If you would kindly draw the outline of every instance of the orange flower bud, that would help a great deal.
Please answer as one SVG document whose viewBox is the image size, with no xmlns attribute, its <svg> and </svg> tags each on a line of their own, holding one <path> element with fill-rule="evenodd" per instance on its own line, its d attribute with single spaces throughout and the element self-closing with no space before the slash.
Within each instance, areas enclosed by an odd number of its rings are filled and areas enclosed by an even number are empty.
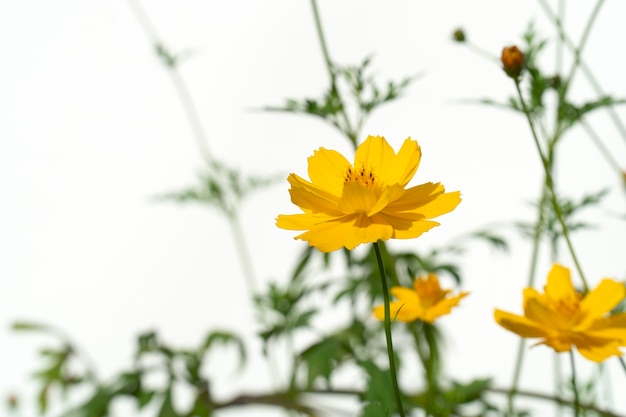
<svg viewBox="0 0 626 417">
<path fill-rule="evenodd" d="M 515 46 L 511 46 L 503 48 L 501 58 L 502 65 L 504 70 L 508 76 L 514 79 L 518 79 L 522 71 L 524 63 L 524 54 Z"/>
</svg>

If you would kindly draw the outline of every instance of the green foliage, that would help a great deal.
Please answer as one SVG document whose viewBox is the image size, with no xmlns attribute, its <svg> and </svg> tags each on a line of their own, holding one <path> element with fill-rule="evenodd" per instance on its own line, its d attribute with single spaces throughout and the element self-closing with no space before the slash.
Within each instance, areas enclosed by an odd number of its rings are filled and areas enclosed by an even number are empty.
<svg viewBox="0 0 626 417">
<path fill-rule="evenodd" d="M 332 75 L 330 86 L 319 99 L 310 98 L 300 99 L 288 99 L 284 107 L 266 107 L 265 110 L 305 114 L 317 117 L 329 123 L 346 135 L 355 147 L 361 129 L 367 118 L 373 111 L 382 105 L 400 98 L 404 93 L 407 87 L 419 77 L 415 76 L 406 77 L 398 81 L 389 81 L 382 87 L 371 74 L 371 57 L 367 57 L 357 66 L 341 66 L 333 63 L 330 71 Z M 352 118 L 348 117 L 351 108 L 356 113 Z M 342 90 L 346 91 L 347 101 L 343 97 Z"/>
<path fill-rule="evenodd" d="M 389 369 L 382 369 L 372 362 L 359 362 L 360 367 L 365 370 L 367 377 L 367 387 L 361 397 L 365 405 L 363 417 L 375 417 L 390 416 L 398 411 L 393 394 L 389 387 L 392 381 Z"/>
<path fill-rule="evenodd" d="M 64 394 L 76 386 L 87 387 L 90 392 L 84 401 L 70 408 L 59 417 L 109 417 L 109 410 L 112 403 L 121 397 L 133 398 L 138 410 L 143 409 L 152 404 L 158 404 L 158 417 L 209 417 L 218 406 L 210 396 L 210 380 L 206 375 L 204 365 L 213 354 L 218 345 L 229 347 L 233 346 L 238 352 L 238 362 L 242 367 L 246 362 L 246 351 L 242 340 L 232 333 L 221 331 L 211 331 L 195 349 L 178 349 L 165 344 L 154 331 L 138 335 L 136 352 L 132 368 L 122 372 L 110 381 L 99 381 L 92 370 L 83 368 L 72 373 L 68 369 L 80 369 L 76 364 L 80 359 L 73 344 L 48 326 L 30 323 L 16 323 L 14 328 L 21 330 L 36 331 L 56 335 L 61 346 L 42 349 L 40 354 L 47 363 L 34 375 L 41 387 L 39 394 L 39 406 L 42 413 L 46 412 L 54 395 L 52 388 L 59 386 Z M 182 386 L 192 390 L 194 397 L 192 406 L 187 411 L 177 410 L 172 403 L 172 394 L 175 386 Z M 158 374 L 167 376 L 165 387 L 153 387 L 145 383 L 146 379 Z"/>
<path fill-rule="evenodd" d="M 198 185 L 174 192 L 168 193 L 158 197 L 159 200 L 168 200 L 183 203 L 198 203 L 218 208 L 224 214 L 228 217 L 233 216 L 243 200 L 252 192 L 277 182 L 279 177 L 243 176 L 239 171 L 215 161 L 207 172 L 198 175 Z"/>
<path fill-rule="evenodd" d="M 578 200 L 562 197 L 558 199 L 561 214 L 570 232 L 593 228 L 593 224 L 587 221 L 578 220 L 584 210 L 599 206 L 603 199 L 608 193 L 608 188 L 594 193 L 586 194 Z M 541 236 L 545 236 L 554 246 L 558 240 L 562 237 L 562 228 L 557 216 L 554 211 L 551 202 L 545 199 L 533 205 L 540 207 L 541 213 L 541 222 L 539 225 L 526 222 L 517 222 L 516 225 L 521 232 L 527 236 L 532 237 L 536 232 L 537 226 Z"/>
<path fill-rule="evenodd" d="M 309 290 L 297 281 L 293 281 L 285 288 L 281 288 L 277 283 L 270 283 L 266 294 L 257 295 L 255 298 L 256 305 L 263 312 L 267 312 L 268 321 L 267 328 L 260 333 L 260 335 L 266 345 L 270 340 L 280 336 L 292 334 L 295 330 L 309 327 L 311 318 L 316 314 L 316 308 L 310 308 L 302 307 L 301 302 L 309 293 Z"/>
<path fill-rule="evenodd" d="M 321 380 L 325 381 L 326 386 L 330 386 L 330 379 L 332 375 L 338 368 L 343 363 L 356 357 L 355 350 L 366 344 L 366 327 L 365 323 L 358 321 L 354 321 L 350 325 L 331 334 L 314 343 L 300 353 L 298 357 L 301 366 L 306 372 L 306 382 L 304 386 L 307 388 L 314 388 L 316 381 Z"/>
</svg>

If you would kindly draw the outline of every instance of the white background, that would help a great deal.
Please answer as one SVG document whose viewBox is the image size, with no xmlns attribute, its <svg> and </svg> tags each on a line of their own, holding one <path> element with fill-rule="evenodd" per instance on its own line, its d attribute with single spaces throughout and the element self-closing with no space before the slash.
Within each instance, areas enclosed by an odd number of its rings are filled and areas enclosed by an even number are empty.
<svg viewBox="0 0 626 417">
<path fill-rule="evenodd" d="M 176 346 L 194 346 L 209 329 L 226 328 L 251 340 L 253 363 L 242 375 L 233 372 L 234 362 L 212 364 L 220 395 L 271 388 L 254 339 L 253 318 L 229 226 L 218 212 L 197 206 L 154 202 L 154 196 L 192 185 L 203 162 L 171 81 L 126 1 L 26 0 L 0 3 L 0 397 L 16 391 L 25 403 L 34 403 L 31 373 L 38 365 L 36 351 L 50 339 L 14 334 L 9 325 L 17 319 L 47 322 L 63 329 L 87 351 L 104 379 L 130 364 L 137 333 L 153 328 Z M 383 134 L 396 149 L 408 135 L 419 141 L 424 155 L 415 182 L 442 181 L 448 190 L 462 190 L 463 201 L 456 211 L 439 219 L 443 225 L 414 241 L 391 244 L 423 251 L 483 225 L 512 220 L 534 221 L 534 212 L 528 204 L 540 191 L 541 168 L 524 118 L 507 111 L 458 102 L 463 99 L 490 98 L 505 100 L 515 89 L 496 64 L 451 41 L 451 31 L 462 25 L 471 41 L 497 56 L 503 46 L 518 42 L 530 19 L 535 21 L 540 34 L 553 38 L 555 31 L 536 2 L 495 1 L 319 1 L 331 57 L 341 64 L 357 64 L 367 55 L 374 54 L 374 71 L 382 82 L 418 73 L 424 76 L 408 89 L 405 97 L 374 112 L 362 134 Z M 311 117 L 257 111 L 265 105 L 282 105 L 286 98 L 317 97 L 329 85 L 309 3 L 303 0 L 229 1 L 158 1 L 145 2 L 144 7 L 172 53 L 190 53 L 181 66 L 208 133 L 211 153 L 248 174 L 306 174 L 306 157 L 321 146 L 351 154 L 350 146 L 333 128 Z M 472 293 L 454 313 L 440 321 L 448 336 L 446 372 L 460 380 L 493 375 L 502 387 L 510 382 L 518 337 L 499 328 L 492 320 L 493 307 L 519 312 L 531 254 L 528 242 L 514 238 L 511 254 L 504 255 L 478 245 L 463 260 L 464 288 Z M 611 214 L 624 212 L 625 197 L 620 180 L 582 131 L 574 129 L 561 144 L 557 181 L 572 198 L 607 187 L 613 189 L 600 208 L 587 212 L 597 228 L 574 235 L 584 269 L 593 283 L 605 276 L 624 279 L 625 222 Z M 259 281 L 284 281 L 303 243 L 273 225 L 276 214 L 297 212 L 289 202 L 286 181 L 253 196 L 243 207 L 243 221 Z M 604 6 L 583 56 L 608 94 L 625 97 L 626 59 L 623 54 L 625 4 L 614 0 Z M 545 347 L 528 350 L 522 387 L 552 390 L 552 353 Z M 604 113 L 588 119 L 626 168 L 625 143 Z M 564 23 L 574 39 L 578 39 L 593 4 L 568 6 Z M 616 394 L 625 388 L 626 376 L 613 360 L 608 362 Z M 577 77 L 573 92 L 579 101 L 595 97 L 582 77 Z M 544 249 L 539 270 L 539 283 L 550 266 Z M 626 410 L 626 401 L 615 394 L 611 408 Z M 552 43 L 543 65 L 554 70 Z M 565 250 L 561 262 L 573 266 Z M 402 375 L 409 385 L 416 378 Z"/>
</svg>

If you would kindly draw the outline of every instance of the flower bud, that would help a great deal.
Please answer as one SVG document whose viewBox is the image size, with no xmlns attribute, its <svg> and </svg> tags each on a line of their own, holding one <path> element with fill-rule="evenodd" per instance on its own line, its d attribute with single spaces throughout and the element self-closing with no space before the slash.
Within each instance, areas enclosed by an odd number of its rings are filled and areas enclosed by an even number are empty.
<svg viewBox="0 0 626 417">
<path fill-rule="evenodd" d="M 503 48 L 501 58 L 502 65 L 504 70 L 508 76 L 514 79 L 518 79 L 523 69 L 524 63 L 524 54 L 515 46 L 511 46 Z"/>
<path fill-rule="evenodd" d="M 466 41 L 466 36 L 464 31 L 460 28 L 459 28 L 455 30 L 452 35 L 453 40 L 457 42 L 462 43 Z"/>
</svg>

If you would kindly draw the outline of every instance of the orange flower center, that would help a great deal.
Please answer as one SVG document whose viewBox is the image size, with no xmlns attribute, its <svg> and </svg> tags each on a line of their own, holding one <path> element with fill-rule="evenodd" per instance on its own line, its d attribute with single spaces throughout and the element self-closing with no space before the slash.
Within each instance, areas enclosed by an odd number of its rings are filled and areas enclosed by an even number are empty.
<svg viewBox="0 0 626 417">
<path fill-rule="evenodd" d="M 551 299 L 548 300 L 548 306 L 554 311 L 558 313 L 561 318 L 561 323 L 562 328 L 569 328 L 579 323 L 582 318 L 582 314 L 580 308 L 580 302 L 582 295 L 577 293 L 577 297 L 573 298 Z"/>
<path fill-rule="evenodd" d="M 445 291 L 441 289 L 438 279 L 433 276 L 429 276 L 425 278 L 418 279 L 415 284 L 415 289 L 418 295 L 421 304 L 423 308 L 429 308 L 441 301 L 449 291 Z"/>
<path fill-rule="evenodd" d="M 372 188 L 375 184 L 376 178 L 372 171 L 362 167 L 358 170 L 356 167 L 350 166 L 347 170 L 345 177 L 345 182 L 357 182 L 366 187 L 367 188 Z"/>
</svg>

